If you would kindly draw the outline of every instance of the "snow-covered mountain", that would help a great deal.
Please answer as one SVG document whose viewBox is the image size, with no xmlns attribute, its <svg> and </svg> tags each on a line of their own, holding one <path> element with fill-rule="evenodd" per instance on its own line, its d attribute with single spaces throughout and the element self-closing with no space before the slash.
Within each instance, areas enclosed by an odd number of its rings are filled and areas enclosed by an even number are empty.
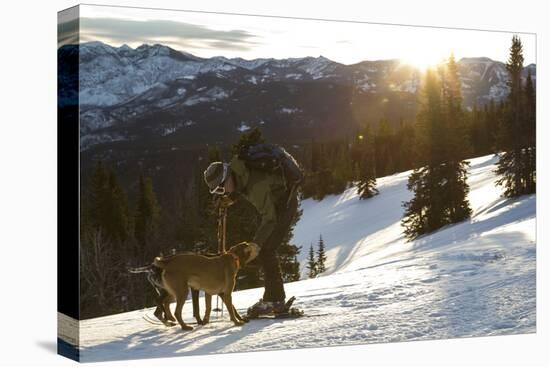
<svg viewBox="0 0 550 367">
<path fill-rule="evenodd" d="M 302 268 L 310 243 L 316 243 L 321 233 L 327 247 L 327 271 L 323 276 L 286 284 L 286 293 L 297 297 L 295 304 L 311 316 L 292 320 L 255 320 L 241 327 L 233 327 L 225 312 L 222 319 L 188 332 L 152 325 L 142 319 L 143 314 L 152 314 L 152 309 L 143 310 L 82 321 L 80 327 L 81 357 L 83 361 L 162 357 L 213 353 L 250 351 L 463 337 L 527 333 L 536 332 L 536 293 L 535 194 L 512 200 L 501 198 L 499 189 L 495 188 L 495 167 L 498 157 L 486 156 L 471 160 L 468 182 L 471 190 L 469 198 L 473 213 L 469 220 L 449 226 L 411 242 L 406 242 L 399 224 L 404 211 L 400 203 L 412 197 L 406 186 L 409 171 L 378 179 L 379 196 L 361 201 L 352 187 L 340 195 L 330 196 L 319 202 L 307 200 L 302 203 L 303 215 L 295 228 L 292 242 L 302 246 Z M 263 289 L 251 289 L 234 293 L 233 300 L 241 314 L 262 295 Z M 184 320 L 192 321 L 191 304 L 184 306 Z"/>
<path fill-rule="evenodd" d="M 365 61 L 357 64 L 346 66 L 330 60 L 322 56 L 317 57 L 291 58 L 278 60 L 265 58 L 250 60 L 239 58 L 214 57 L 205 59 L 158 44 L 152 45 L 142 45 L 134 50 L 126 45 L 116 48 L 100 42 L 89 42 L 80 45 L 80 71 L 81 105 L 110 106 L 124 102 L 138 95 L 160 83 L 176 80 L 180 78 L 191 79 L 199 74 L 214 72 L 227 72 L 239 68 L 261 75 L 260 80 L 285 79 L 310 79 L 331 78 L 347 82 L 350 74 L 354 74 L 355 82 L 382 73 L 386 78 L 406 66 L 396 60 L 374 61 Z M 507 72 L 503 63 L 481 57 L 479 58 L 464 58 L 459 61 L 461 78 L 463 82 L 463 91 L 468 94 L 480 88 L 487 89 L 487 93 L 476 93 L 483 99 L 494 98 L 499 99 L 506 95 Z M 409 72 L 399 76 L 401 83 L 408 84 L 416 82 L 418 71 L 408 66 Z M 534 65 L 529 65 L 534 77 L 536 76 Z"/>
<path fill-rule="evenodd" d="M 398 60 L 365 61 L 350 65 L 343 65 L 321 56 L 283 59 L 261 59 L 249 60 L 222 57 L 202 58 L 161 45 L 143 45 L 134 49 L 126 45 L 116 48 L 100 42 L 90 42 L 79 45 L 66 45 L 59 49 L 60 76 L 59 91 L 61 106 L 77 102 L 76 96 L 70 94 L 76 82 L 65 76 L 66 57 L 79 57 L 80 70 L 78 75 L 82 151 L 99 143 L 148 138 L 152 135 L 161 136 L 169 130 L 177 135 L 192 136 L 191 141 L 195 141 L 198 135 L 184 129 L 186 120 L 196 121 L 195 129 L 220 131 L 220 135 L 208 134 L 213 139 L 205 143 L 219 140 L 230 131 L 237 132 L 242 123 L 252 127 L 259 121 L 269 124 L 277 124 L 277 128 L 288 135 L 299 125 L 301 131 L 333 131 L 336 123 L 338 127 L 356 124 L 355 120 L 378 122 L 382 117 L 394 122 L 413 119 L 416 114 L 417 95 L 422 75 L 421 71 Z M 459 70 L 465 103 L 468 107 L 504 98 L 508 93 L 508 76 L 504 64 L 485 58 L 468 58 L 459 60 Z M 284 108 L 303 111 L 293 123 L 278 118 L 277 112 Z M 330 110 L 318 116 L 320 106 L 332 106 Z M 525 70 L 529 69 L 536 79 L 536 65 L 528 65 Z M 333 115 L 328 122 L 327 112 Z"/>
</svg>

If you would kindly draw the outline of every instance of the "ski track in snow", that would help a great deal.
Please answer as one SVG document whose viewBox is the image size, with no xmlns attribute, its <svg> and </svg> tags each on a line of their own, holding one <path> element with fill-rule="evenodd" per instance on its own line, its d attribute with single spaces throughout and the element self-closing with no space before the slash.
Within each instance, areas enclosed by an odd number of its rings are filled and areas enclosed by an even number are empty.
<svg viewBox="0 0 550 367">
<path fill-rule="evenodd" d="M 409 242 L 403 238 L 399 224 L 403 213 L 401 203 L 412 196 L 406 189 L 408 172 L 378 179 L 380 195 L 365 201 L 359 201 L 354 188 L 319 202 L 307 200 L 302 203 L 303 215 L 295 229 L 293 242 L 307 249 L 322 233 L 327 247 L 327 274 L 317 278 L 286 284 L 286 293 L 297 297 L 295 305 L 305 310 L 306 314 L 321 316 L 282 320 L 255 320 L 241 327 L 234 327 L 225 311 L 223 318 L 205 326 L 200 326 L 189 332 L 183 332 L 177 327 L 169 328 L 148 324 L 141 316 L 152 313 L 152 308 L 83 321 L 80 325 L 81 353 L 82 361 L 144 358 L 311 347 L 493 335 L 531 333 L 536 331 L 536 288 L 535 195 L 510 200 L 499 197 L 500 191 L 494 188 L 496 157 L 488 156 L 472 159 L 469 171 L 470 201 L 473 212 L 471 219 Z M 234 292 L 234 303 L 241 313 L 262 296 L 263 288 Z M 193 321 L 190 300 L 184 306 L 184 320 Z M 308 251 L 302 250 L 301 261 Z"/>
</svg>

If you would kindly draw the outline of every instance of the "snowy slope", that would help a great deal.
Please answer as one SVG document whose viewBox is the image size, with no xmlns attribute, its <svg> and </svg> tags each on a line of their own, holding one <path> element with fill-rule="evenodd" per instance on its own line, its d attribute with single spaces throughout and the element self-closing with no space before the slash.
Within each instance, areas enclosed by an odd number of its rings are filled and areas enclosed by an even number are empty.
<svg viewBox="0 0 550 367">
<path fill-rule="evenodd" d="M 536 297 L 535 195 L 513 200 L 502 199 L 494 186 L 495 157 L 488 156 L 472 159 L 469 172 L 470 198 L 473 214 L 471 220 L 446 228 L 412 242 L 406 242 L 401 233 L 400 222 L 402 214 L 401 202 L 411 197 L 406 188 L 407 172 L 379 179 L 380 195 L 367 201 L 359 201 L 353 189 L 318 202 L 308 200 L 302 203 L 304 213 L 295 230 L 293 242 L 308 248 L 322 232 L 328 251 L 328 270 L 325 276 L 286 284 L 287 294 L 298 296 L 297 305 L 314 317 L 280 321 L 263 320 L 251 322 L 242 327 L 233 327 L 225 312 L 223 320 L 188 332 L 149 324 L 141 318 L 144 313 L 151 314 L 151 309 L 82 321 L 81 330 L 82 361 L 160 357 L 197 354 L 398 341 L 536 332 Z M 262 295 L 260 288 L 235 293 L 234 302 L 241 313 Z M 191 305 L 184 306 L 185 319 L 192 322 Z"/>
</svg>

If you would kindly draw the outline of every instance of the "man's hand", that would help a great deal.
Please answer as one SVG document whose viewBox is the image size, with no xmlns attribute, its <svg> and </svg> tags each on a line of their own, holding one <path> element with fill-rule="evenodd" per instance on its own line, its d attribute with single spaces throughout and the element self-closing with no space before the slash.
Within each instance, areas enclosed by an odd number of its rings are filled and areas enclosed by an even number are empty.
<svg viewBox="0 0 550 367">
<path fill-rule="evenodd" d="M 223 208 L 226 208 L 234 204 L 236 200 L 231 199 L 229 195 L 223 195 L 223 196 L 219 198 L 219 200 L 218 205 Z"/>
</svg>

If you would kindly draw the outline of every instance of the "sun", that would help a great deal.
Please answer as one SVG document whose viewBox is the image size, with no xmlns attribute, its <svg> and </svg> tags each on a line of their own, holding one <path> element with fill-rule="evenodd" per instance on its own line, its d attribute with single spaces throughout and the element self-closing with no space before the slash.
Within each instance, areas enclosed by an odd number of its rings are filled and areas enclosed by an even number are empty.
<svg viewBox="0 0 550 367">
<path fill-rule="evenodd" d="M 432 55 L 428 55 L 421 53 L 415 54 L 401 58 L 401 62 L 404 64 L 407 64 L 424 71 L 439 64 L 443 61 L 443 57 Z"/>
</svg>

